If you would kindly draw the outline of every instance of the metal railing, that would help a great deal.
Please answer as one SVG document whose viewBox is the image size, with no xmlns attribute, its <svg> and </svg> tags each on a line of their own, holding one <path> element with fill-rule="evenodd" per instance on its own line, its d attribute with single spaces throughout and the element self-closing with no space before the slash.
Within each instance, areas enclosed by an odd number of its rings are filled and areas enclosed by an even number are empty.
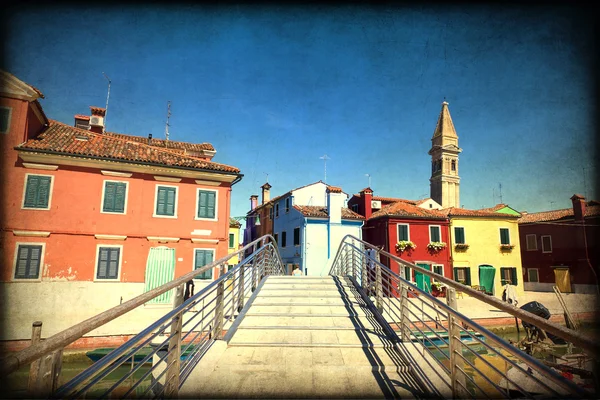
<svg viewBox="0 0 600 400">
<path fill-rule="evenodd" d="M 91 318 L 31 346 L 0 361 L 0 374 L 9 374 L 30 363 L 38 366 L 35 375 L 39 382 L 28 391 L 33 395 L 60 398 L 108 397 L 167 398 L 177 397 L 178 392 L 193 369 L 216 341 L 223 338 L 224 333 L 246 305 L 246 301 L 265 276 L 286 274 L 273 236 L 265 235 L 233 253 Z M 149 301 L 172 289 L 176 290 L 173 309 L 60 387 L 57 384 L 61 368 L 62 349 L 89 332 L 143 305 Z M 203 272 L 219 266 L 221 276 L 189 298 L 184 299 L 184 285 Z M 228 260 L 239 255 L 243 260 L 226 273 Z M 130 370 L 114 379 L 114 372 L 124 366 Z M 141 360 L 134 362 L 136 354 L 142 354 Z M 152 367 L 142 367 L 151 363 Z"/>
<path fill-rule="evenodd" d="M 593 395 L 539 361 L 475 322 L 457 310 L 456 292 L 461 292 L 556 335 L 593 354 L 598 355 L 598 345 L 578 333 L 445 277 L 397 257 L 351 235 L 347 235 L 342 241 L 331 268 L 330 275 L 351 276 L 357 285 L 371 297 L 375 306 L 397 335 L 398 342 L 417 348 L 419 352 L 427 352 L 437 365 L 436 371 L 444 371 L 440 375 L 454 398 L 510 398 L 516 391 L 527 397 L 534 397 L 536 392 L 548 396 L 589 398 Z M 445 303 L 416 286 L 410 279 L 413 273 L 422 274 L 424 280 L 431 279 L 442 283 L 447 287 Z M 397 268 L 397 273 L 387 267 L 384 263 Z M 367 255 L 369 249 L 375 251 Z M 405 279 L 405 273 L 411 274 Z"/>
</svg>

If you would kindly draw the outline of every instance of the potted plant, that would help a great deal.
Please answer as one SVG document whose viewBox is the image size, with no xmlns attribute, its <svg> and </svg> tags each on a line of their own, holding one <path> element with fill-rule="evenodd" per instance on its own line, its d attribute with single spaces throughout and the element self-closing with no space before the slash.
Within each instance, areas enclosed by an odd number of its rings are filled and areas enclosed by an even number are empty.
<svg viewBox="0 0 600 400">
<path fill-rule="evenodd" d="M 510 244 L 501 244 L 500 247 L 501 250 L 504 251 L 508 251 L 512 250 L 515 246 L 516 245 Z"/>
<path fill-rule="evenodd" d="M 412 250 L 416 248 L 416 244 L 411 241 L 405 240 L 401 240 L 403 241 L 398 241 L 396 245 L 396 251 L 398 252 L 402 252 L 406 250 Z"/>
<path fill-rule="evenodd" d="M 459 243 L 455 244 L 455 249 L 458 250 L 467 250 L 469 248 L 469 244 L 463 243 Z"/>
<path fill-rule="evenodd" d="M 444 242 L 431 242 L 427 244 L 428 249 L 429 249 L 433 251 L 439 251 L 445 248 L 446 247 L 446 243 Z"/>
</svg>

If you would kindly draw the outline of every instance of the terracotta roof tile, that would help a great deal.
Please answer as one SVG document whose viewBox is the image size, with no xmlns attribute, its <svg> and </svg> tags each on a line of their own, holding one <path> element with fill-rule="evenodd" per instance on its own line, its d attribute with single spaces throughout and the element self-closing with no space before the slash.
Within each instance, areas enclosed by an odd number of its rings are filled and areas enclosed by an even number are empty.
<svg viewBox="0 0 600 400">
<path fill-rule="evenodd" d="M 472 210 L 461 208 L 453 207 L 449 207 L 438 211 L 439 212 L 450 217 L 455 216 L 485 217 L 500 218 L 519 218 L 519 216 L 510 214 L 500 213 L 493 211 L 489 211 L 489 209 L 476 210 Z"/>
<path fill-rule="evenodd" d="M 301 212 L 304 216 L 309 217 L 328 218 L 329 216 L 326 207 L 318 206 L 308 206 L 294 205 L 293 207 L 297 210 Z M 342 208 L 342 219 L 353 219 L 364 220 L 364 217 L 354 212 L 347 208 Z"/>
<path fill-rule="evenodd" d="M 49 125 L 47 129 L 35 138 L 17 146 L 17 150 L 42 151 L 48 151 L 62 154 L 86 157 L 95 157 L 113 160 L 131 161 L 146 164 L 195 169 L 219 171 L 230 173 L 239 173 L 239 169 L 228 165 L 207 161 L 178 153 L 167 148 L 161 148 L 145 144 L 135 140 L 129 140 L 130 136 L 124 135 L 128 139 L 112 134 L 100 134 L 70 126 L 54 120 L 49 120 Z M 77 137 L 87 137 L 89 140 L 78 140 Z"/>
<path fill-rule="evenodd" d="M 402 202 L 415 205 L 417 204 L 417 201 L 404 199 L 398 198 L 386 197 L 378 196 L 374 196 L 373 195 L 372 200 L 377 200 L 387 202 Z"/>
<path fill-rule="evenodd" d="M 342 189 L 339 187 L 332 186 L 328 186 L 327 189 L 332 193 L 342 193 Z"/>
<path fill-rule="evenodd" d="M 425 209 L 404 201 L 397 201 L 397 202 L 384 206 L 382 209 L 372 214 L 371 218 L 386 217 L 416 217 L 423 218 L 442 219 L 446 219 L 446 216 L 436 210 Z"/>
<path fill-rule="evenodd" d="M 174 150 L 179 150 L 183 153 L 183 150 L 189 151 L 200 152 L 204 150 L 215 151 L 213 145 L 209 143 L 199 143 L 201 144 L 181 142 L 176 141 L 153 138 L 151 140 L 151 145 L 157 147 L 162 147 Z M 105 135 L 137 142 L 147 144 L 148 142 L 148 137 L 143 137 L 117 133 L 109 132 L 105 132 Z"/>
<path fill-rule="evenodd" d="M 575 216 L 572 208 L 568 208 L 564 209 L 555 210 L 533 213 L 526 214 L 522 216 L 519 220 L 519 224 L 529 223 L 555 221 L 563 219 L 571 219 Z M 600 216 L 600 205 L 586 206 L 585 217 L 595 217 Z M 586 204 L 593 203 L 591 201 Z"/>
<path fill-rule="evenodd" d="M 78 114 L 73 117 L 77 119 L 89 120 L 90 118 L 90 116 Z"/>
</svg>

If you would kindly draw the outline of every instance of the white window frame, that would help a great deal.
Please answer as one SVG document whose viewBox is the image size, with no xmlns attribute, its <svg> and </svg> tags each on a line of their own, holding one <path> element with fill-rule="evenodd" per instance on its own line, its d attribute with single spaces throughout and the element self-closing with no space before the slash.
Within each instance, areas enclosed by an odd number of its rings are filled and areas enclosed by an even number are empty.
<svg viewBox="0 0 600 400">
<path fill-rule="evenodd" d="M 510 229 L 509 227 L 499 227 L 499 241 L 502 246 L 503 242 L 502 244 L 502 238 L 501 231 L 502 229 L 506 229 L 508 231 L 508 235 L 509 243 L 505 244 L 507 245 L 511 245 L 512 243 Z"/>
<path fill-rule="evenodd" d="M 432 243 L 431 230 L 432 227 L 437 227 L 439 232 L 439 241 L 442 242 L 443 242 L 441 227 L 441 225 L 429 225 L 428 231 L 429 235 L 429 242 Z"/>
<path fill-rule="evenodd" d="M 0 109 L 6 109 L 10 112 L 8 112 L 7 125 L 7 130 L 5 131 L 1 131 L 0 129 L 0 134 L 7 134 L 10 130 L 12 118 L 12 107 L 2 106 L 0 106 Z"/>
<path fill-rule="evenodd" d="M 212 248 L 194 248 L 193 247 L 192 252 L 191 271 L 196 271 L 195 266 L 196 252 L 197 250 L 210 251 L 213 253 L 213 262 L 217 260 L 215 259 L 216 253 L 216 249 Z M 211 280 L 201 279 L 196 278 L 196 275 L 194 275 L 193 280 L 196 282 L 210 282 Z M 213 267 L 212 276 L 212 280 L 213 282 L 215 279 L 215 267 Z"/>
<path fill-rule="evenodd" d="M 25 173 L 24 185 L 22 195 L 21 209 L 26 210 L 50 210 L 53 195 L 54 175 L 47 174 L 33 173 Z M 26 194 L 27 185 L 28 177 L 30 176 L 47 176 L 51 178 L 50 183 L 48 203 L 48 208 L 38 208 L 24 207 Z"/>
<path fill-rule="evenodd" d="M 527 268 L 528 278 L 528 282 L 537 283 L 539 283 L 539 269 L 537 268 Z M 533 270 L 535 270 L 537 275 L 537 279 L 536 281 L 532 281 L 530 273 Z"/>
<path fill-rule="evenodd" d="M 536 251 L 538 250 L 537 245 L 537 235 L 535 234 L 527 234 L 526 237 L 526 251 Z M 532 237 L 533 235 L 534 240 L 533 242 L 535 246 L 534 247 L 536 248 L 530 248 L 529 243 L 530 243 L 528 239 L 530 237 Z"/>
<path fill-rule="evenodd" d="M 161 183 L 155 184 L 155 195 L 153 205 L 153 218 L 159 218 L 178 219 L 178 213 L 179 191 L 179 186 L 171 185 L 166 185 Z M 158 198 L 158 193 L 159 187 L 175 188 L 175 197 L 174 212 L 174 216 L 160 215 L 156 214 L 156 209 Z"/>
<path fill-rule="evenodd" d="M 121 278 L 121 274 L 123 259 L 123 245 L 105 244 L 97 244 L 96 248 L 96 252 L 95 259 L 93 281 L 96 282 L 120 282 Z M 118 271 L 118 275 L 116 279 L 107 279 L 97 278 L 97 274 L 99 255 L 100 248 L 119 248 L 120 250 L 119 254 Z"/>
<path fill-rule="evenodd" d="M 410 224 L 406 223 L 397 223 L 397 227 L 396 231 L 397 235 L 397 241 L 400 241 L 399 226 L 402 225 L 403 225 L 407 226 L 407 236 L 408 236 L 407 240 L 410 241 Z"/>
<path fill-rule="evenodd" d="M 41 282 L 43 273 L 44 265 L 45 249 L 46 243 L 40 242 L 15 242 L 14 254 L 13 267 L 11 275 L 11 281 L 18 282 Z M 22 245 L 31 245 L 42 246 L 40 258 L 40 262 L 38 278 L 34 279 L 15 278 L 15 275 L 17 267 L 19 248 Z"/>
<path fill-rule="evenodd" d="M 436 273 L 435 272 L 435 267 L 441 267 L 442 273 L 440 275 L 444 277 L 445 277 L 444 270 L 444 265 L 442 264 L 431 264 L 432 272 Z M 435 278 L 432 279 L 435 281 Z"/>
<path fill-rule="evenodd" d="M 504 266 L 500 266 L 498 270 L 499 274 L 500 282 L 502 286 L 502 279 L 503 281 L 502 273 L 502 269 L 515 269 L 515 274 L 517 278 L 517 282 L 519 279 L 519 277 L 517 273 L 518 272 L 516 267 L 514 266 L 508 266 L 502 265 Z"/>
<path fill-rule="evenodd" d="M 129 182 L 127 181 L 107 180 L 103 180 L 102 187 L 102 191 L 100 209 L 100 213 L 104 214 L 125 215 L 127 214 L 128 196 Z M 103 211 L 106 183 L 108 182 L 121 183 L 125 183 L 126 186 L 125 191 L 124 211 L 123 213 L 113 212 L 107 212 Z"/>
<path fill-rule="evenodd" d="M 454 234 L 454 244 L 466 244 L 468 243 L 466 239 L 466 230 L 464 226 L 454 226 L 453 225 L 452 230 Z M 456 233 L 455 229 L 457 228 L 462 228 L 463 231 L 464 243 L 460 243 L 456 242 Z M 441 232 L 440 233 L 441 235 Z"/>
<path fill-rule="evenodd" d="M 214 189 L 211 189 L 197 188 L 196 193 L 196 202 L 194 219 L 197 220 L 214 221 L 218 221 L 218 209 L 219 191 Z M 215 216 L 214 218 L 210 218 L 198 217 L 199 199 L 200 191 L 208 191 L 215 192 Z"/>
<path fill-rule="evenodd" d="M 541 236 L 541 243 L 542 253 L 552 253 L 553 248 L 552 243 L 551 235 L 545 235 Z M 548 237 L 550 241 L 550 249 L 548 250 L 544 250 L 544 238 L 547 237 Z"/>
</svg>

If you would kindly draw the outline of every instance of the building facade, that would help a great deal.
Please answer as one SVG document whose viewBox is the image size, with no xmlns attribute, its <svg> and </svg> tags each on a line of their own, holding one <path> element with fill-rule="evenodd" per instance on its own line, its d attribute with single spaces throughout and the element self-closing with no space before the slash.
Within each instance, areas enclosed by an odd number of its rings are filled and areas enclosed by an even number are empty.
<svg viewBox="0 0 600 400">
<path fill-rule="evenodd" d="M 600 273 L 600 201 L 586 201 L 583 196 L 575 194 L 571 197 L 572 208 L 533 213 L 525 213 L 519 220 L 519 234 L 521 242 L 521 256 L 523 261 L 525 289 L 535 291 L 553 291 L 553 286 L 566 293 L 598 293 L 598 277 Z"/>
<path fill-rule="evenodd" d="M 1 286 L 6 300 L 3 310 L 19 309 L 19 313 L 3 313 L 2 323 L 5 328 L 1 340 L 30 339 L 32 321 L 42 320 L 44 324 L 44 336 L 50 335 L 213 261 L 227 255 L 231 191 L 234 184 L 242 178 L 239 169 L 212 161 L 215 151 L 210 143 L 194 144 L 113 133 L 104 129 L 104 109 L 91 106 L 91 117 L 77 115 L 73 126 L 46 117 L 38 100 L 43 97 L 40 91 L 3 71 L 0 98 L 2 132 L 0 136 L 3 157 L 2 260 L 5 266 L 0 276 Z M 90 334 L 94 336 L 122 335 L 135 332 L 136 323 L 171 306 L 172 293 L 167 293 L 144 306 L 128 321 L 118 324 L 109 324 Z M 216 269 L 198 277 L 198 283 L 216 278 L 219 273 Z"/>
</svg>

